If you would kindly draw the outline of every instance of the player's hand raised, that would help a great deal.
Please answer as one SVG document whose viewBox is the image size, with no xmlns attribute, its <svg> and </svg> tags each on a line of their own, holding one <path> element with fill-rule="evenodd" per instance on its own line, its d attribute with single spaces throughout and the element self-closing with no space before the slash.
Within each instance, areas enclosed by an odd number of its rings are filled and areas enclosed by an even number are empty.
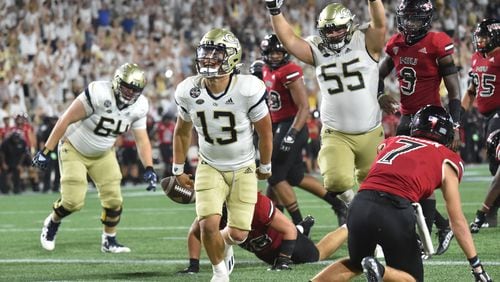
<svg viewBox="0 0 500 282">
<path fill-rule="evenodd" d="M 283 4 L 284 0 L 266 0 L 266 6 L 269 11 L 271 15 L 277 15 L 281 13 L 280 8 Z"/>
</svg>

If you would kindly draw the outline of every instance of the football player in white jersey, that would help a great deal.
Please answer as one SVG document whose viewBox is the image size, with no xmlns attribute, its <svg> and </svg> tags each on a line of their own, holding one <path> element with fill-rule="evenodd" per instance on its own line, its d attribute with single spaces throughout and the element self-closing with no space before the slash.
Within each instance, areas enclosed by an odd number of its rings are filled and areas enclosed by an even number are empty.
<svg viewBox="0 0 500 282">
<path fill-rule="evenodd" d="M 213 268 L 212 281 L 229 281 L 229 274 L 232 270 L 230 263 L 233 245 L 241 244 L 246 239 L 251 226 L 254 209 L 257 198 L 257 179 L 267 179 L 271 174 L 272 137 L 271 120 L 265 99 L 266 89 L 264 83 L 255 76 L 238 74 L 238 66 L 241 60 L 242 50 L 238 39 L 229 30 L 216 28 L 205 34 L 198 45 L 196 55 L 196 64 L 198 75 L 187 78 L 178 85 L 174 97 L 179 110 L 173 141 L 174 161 L 172 172 L 182 186 L 194 186 L 196 193 L 196 210 L 201 229 L 201 238 Z M 194 183 L 184 171 L 184 164 L 193 126 L 198 135 L 200 162 L 197 167 Z M 228 213 L 228 225 L 223 231 L 219 231 L 223 202 L 226 202 Z M 256 170 L 255 161 L 256 152 L 253 142 L 254 128 L 259 137 L 260 166 Z"/>
<path fill-rule="evenodd" d="M 338 193 L 340 198 L 348 203 L 352 200 L 354 193 L 352 189 L 355 184 L 355 171 L 359 183 L 363 180 L 376 156 L 376 148 L 384 137 L 381 122 L 381 110 L 377 100 L 378 76 L 377 64 L 383 50 L 386 28 L 386 24 L 384 8 L 381 0 L 368 0 L 371 22 L 367 25 L 359 27 L 354 24 L 354 16 L 349 9 L 339 3 L 328 4 L 320 13 L 317 26 L 320 36 L 312 36 L 306 39 L 298 37 L 279 9 L 284 0 L 266 0 L 266 5 L 271 15 L 271 21 L 274 31 L 289 53 L 305 63 L 314 66 L 321 93 L 321 103 L 320 112 L 323 125 L 321 135 L 322 143 L 318 160 L 325 187 L 330 191 Z"/>
<path fill-rule="evenodd" d="M 33 166 L 44 169 L 49 161 L 49 156 L 59 142 L 58 151 L 61 175 L 61 197 L 53 204 L 53 212 L 45 219 L 40 239 L 42 247 L 47 250 L 52 251 L 55 247 L 55 237 L 62 219 L 83 207 L 88 186 L 87 179 L 87 173 L 95 183 L 103 210 L 101 217 L 103 228 L 101 251 L 113 253 L 131 252 L 129 248 L 118 243 L 116 239 L 116 227 L 119 222 L 122 211 L 122 199 L 120 183 L 122 177 L 114 148 L 114 144 L 117 136 L 127 131 L 132 130 L 140 158 L 145 168 L 144 179 L 149 183 L 148 190 L 154 189 L 157 182 L 157 176 L 152 166 L 152 151 L 149 138 L 146 129 L 146 116 L 148 109 L 148 101 L 141 93 L 146 84 L 144 71 L 135 64 L 127 63 L 117 68 L 112 81 L 94 81 L 76 98 L 60 118 L 46 141 L 44 149 L 37 152 L 32 161 Z"/>
</svg>

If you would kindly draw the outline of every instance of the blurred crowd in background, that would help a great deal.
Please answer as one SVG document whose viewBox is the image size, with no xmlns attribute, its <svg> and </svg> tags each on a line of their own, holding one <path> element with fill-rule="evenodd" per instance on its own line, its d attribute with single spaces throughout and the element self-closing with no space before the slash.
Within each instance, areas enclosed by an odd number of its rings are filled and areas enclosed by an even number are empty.
<svg viewBox="0 0 500 282">
<path fill-rule="evenodd" d="M 2 33 L 0 44 L 0 137 L 2 141 L 0 156 L 0 192 L 21 192 L 31 185 L 34 191 L 57 191 L 58 183 L 54 167 L 49 177 L 30 170 L 30 154 L 40 147 L 58 117 L 75 97 L 83 91 L 88 83 L 94 80 L 110 80 L 117 67 L 125 62 L 136 62 L 147 71 L 148 84 L 143 93 L 150 99 L 149 127 L 155 148 L 168 148 L 171 144 L 171 136 L 176 115 L 176 108 L 173 98 L 176 84 L 196 72 L 193 64 L 196 46 L 203 34 L 214 27 L 226 27 L 236 34 L 243 46 L 243 64 L 240 71 L 248 74 L 248 66 L 260 56 L 259 42 L 272 30 L 264 1 L 240 0 L 95 0 L 89 1 L 63 0 L 3 0 L 0 4 L 0 29 Z M 500 17 L 500 0 L 435 0 L 436 12 L 432 28 L 444 31 L 455 40 L 455 62 L 460 69 L 462 93 L 466 90 L 472 48 L 472 28 L 485 17 Z M 316 34 L 316 20 L 320 10 L 331 1 L 287 0 L 285 4 L 286 14 L 298 34 L 305 35 Z M 481 117 L 475 112 L 465 117 L 462 156 L 467 163 L 482 162 L 483 134 L 480 130 Z M 305 156 L 310 172 L 317 169 L 314 160 L 319 127 L 315 110 L 318 106 L 318 88 L 312 67 L 303 65 L 305 81 L 310 96 L 311 118 L 309 122 L 312 148 Z M 123 164 L 124 181 L 139 182 L 139 164 L 131 162 L 130 150 L 135 150 L 134 141 L 125 135 L 118 144 L 120 157 Z M 338 1 L 347 6 L 355 15 L 358 23 L 366 22 L 368 13 L 366 1 Z M 388 22 L 387 39 L 396 32 L 395 11 L 399 0 L 384 0 Z M 393 134 L 398 121 L 398 116 L 384 116 L 386 135 Z M 399 97 L 397 82 L 393 76 L 387 79 L 386 88 L 394 97 Z M 19 137 L 23 140 L 26 157 L 10 159 L 13 146 L 22 152 L 21 145 L 17 144 Z M 157 159 L 168 167 L 168 156 L 162 156 L 163 150 L 158 149 Z M 192 165 L 196 165 L 196 149 L 191 153 Z"/>
</svg>

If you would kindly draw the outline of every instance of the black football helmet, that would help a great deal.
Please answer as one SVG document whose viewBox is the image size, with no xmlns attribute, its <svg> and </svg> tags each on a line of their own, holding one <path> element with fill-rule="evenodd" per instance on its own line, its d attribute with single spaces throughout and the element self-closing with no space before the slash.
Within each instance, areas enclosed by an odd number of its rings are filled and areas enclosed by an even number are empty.
<svg viewBox="0 0 500 282">
<path fill-rule="evenodd" d="M 262 80 L 263 78 L 263 74 L 262 69 L 265 63 L 261 60 L 255 60 L 250 66 L 249 70 L 250 74 L 251 74 L 257 77 Z"/>
<path fill-rule="evenodd" d="M 495 48 L 500 46 L 500 20 L 496 19 L 485 19 L 479 23 L 473 33 L 473 45 L 476 51 L 483 53 L 487 53 L 491 51 Z"/>
<path fill-rule="evenodd" d="M 425 36 L 431 27 L 433 15 L 433 6 L 430 0 L 402 0 L 397 9 L 396 15 L 398 30 L 405 36 L 405 42 L 409 45 L 413 45 Z"/>
<path fill-rule="evenodd" d="M 427 105 L 420 109 L 413 117 L 410 126 L 410 135 L 414 137 L 421 137 L 441 143 L 443 145 L 448 146 L 452 143 L 454 136 L 454 125 L 451 117 L 443 107 L 432 105 Z"/>
<path fill-rule="evenodd" d="M 264 37 L 260 44 L 261 54 L 264 61 L 267 64 L 273 69 L 275 69 L 285 64 L 289 61 L 290 57 L 289 53 L 287 51 L 279 40 L 275 34 L 269 34 Z M 271 55 L 272 52 L 283 52 L 283 58 L 278 61 L 273 59 Z"/>
</svg>

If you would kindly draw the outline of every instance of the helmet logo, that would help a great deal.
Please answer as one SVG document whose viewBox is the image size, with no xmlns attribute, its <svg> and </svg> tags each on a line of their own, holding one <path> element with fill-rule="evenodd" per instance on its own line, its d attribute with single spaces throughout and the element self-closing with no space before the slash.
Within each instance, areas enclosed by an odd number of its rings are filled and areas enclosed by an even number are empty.
<svg viewBox="0 0 500 282">
<path fill-rule="evenodd" d="M 339 19 L 349 19 L 351 17 L 351 13 L 349 9 L 345 8 L 343 8 L 343 9 L 339 11 L 338 16 Z"/>
<path fill-rule="evenodd" d="M 230 33 L 226 33 L 223 37 L 223 40 L 228 42 L 229 43 L 235 44 L 239 45 L 239 42 L 234 35 Z"/>
</svg>

